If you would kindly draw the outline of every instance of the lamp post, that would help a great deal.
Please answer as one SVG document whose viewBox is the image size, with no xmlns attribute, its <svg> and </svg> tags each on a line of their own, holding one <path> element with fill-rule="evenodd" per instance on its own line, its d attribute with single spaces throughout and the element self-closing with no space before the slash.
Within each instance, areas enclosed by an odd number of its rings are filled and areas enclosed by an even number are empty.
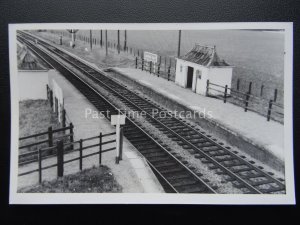
<svg viewBox="0 0 300 225">
<path fill-rule="evenodd" d="M 75 46 L 75 35 L 78 31 L 78 29 L 69 29 L 71 30 L 67 30 L 70 34 L 71 32 L 71 36 L 70 47 L 74 48 Z"/>
</svg>

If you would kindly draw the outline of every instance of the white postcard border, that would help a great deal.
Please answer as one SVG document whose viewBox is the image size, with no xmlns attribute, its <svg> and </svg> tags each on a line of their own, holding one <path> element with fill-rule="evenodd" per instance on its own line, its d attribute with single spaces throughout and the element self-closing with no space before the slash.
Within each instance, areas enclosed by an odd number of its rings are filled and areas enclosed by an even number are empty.
<svg viewBox="0 0 300 225">
<path fill-rule="evenodd" d="M 295 204 L 293 152 L 293 69 L 293 23 L 289 22 L 260 22 L 250 23 L 245 23 L 143 23 L 108 23 L 104 24 L 98 23 L 70 23 L 18 24 L 9 24 L 9 49 L 10 71 L 11 105 L 11 150 L 10 173 L 10 190 L 9 203 L 12 204 L 216 204 L 220 205 L 239 204 L 245 205 L 258 204 L 264 205 L 273 204 Z M 285 167 L 286 194 L 280 195 L 253 195 L 231 194 L 179 194 L 117 193 L 44 193 L 17 193 L 18 163 L 19 112 L 18 97 L 17 60 L 16 41 L 16 31 L 24 29 L 100 29 L 115 30 L 119 29 L 136 30 L 207 30 L 249 29 L 285 29 L 285 35 L 284 81 L 284 133 Z"/>
</svg>

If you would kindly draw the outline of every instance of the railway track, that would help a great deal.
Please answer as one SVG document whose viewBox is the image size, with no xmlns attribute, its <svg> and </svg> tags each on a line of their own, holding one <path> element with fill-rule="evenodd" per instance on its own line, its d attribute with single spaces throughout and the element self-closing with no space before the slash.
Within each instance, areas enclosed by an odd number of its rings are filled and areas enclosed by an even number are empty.
<svg viewBox="0 0 300 225">
<path fill-rule="evenodd" d="M 123 85 L 94 68 L 88 65 L 79 59 L 73 57 L 65 52 L 58 49 L 46 42 L 39 40 L 40 45 L 47 49 L 54 54 L 77 69 L 83 74 L 117 98 L 133 111 L 141 112 L 145 112 L 145 119 L 187 151 L 193 154 L 197 154 L 199 162 L 207 164 L 208 168 L 220 175 L 226 177 L 227 181 L 232 183 L 237 187 L 242 189 L 246 193 L 268 194 L 285 192 L 285 187 L 284 180 L 275 178 L 272 173 L 264 172 L 264 168 L 254 165 L 254 162 L 240 156 L 235 151 L 231 151 L 230 147 L 224 146 L 224 143 L 219 142 L 214 138 L 185 121 L 147 99 L 140 96 Z M 156 151 L 156 147 L 151 148 L 151 143 L 147 143 L 147 138 L 151 137 L 136 124 L 134 124 L 135 128 L 128 126 L 125 127 L 124 132 L 128 140 L 143 154 L 153 167 L 160 168 L 160 166 L 155 167 L 156 163 L 160 162 L 159 165 L 165 165 L 165 169 L 170 173 L 175 172 L 177 164 L 169 163 L 167 158 L 171 156 L 175 158 L 170 152 L 164 150 L 164 153 L 168 153 L 168 157 L 158 151 Z M 35 40 L 32 36 L 22 33 L 23 37 Z M 164 118 L 157 116 L 161 113 L 165 113 L 169 116 Z M 162 178 L 166 171 L 162 170 Z"/>
<path fill-rule="evenodd" d="M 154 171 L 163 185 L 166 192 L 185 193 L 214 193 L 216 192 L 198 176 L 171 154 L 162 146 L 156 141 L 141 129 L 130 119 L 126 117 L 126 124 L 124 128 L 126 137 L 145 157 L 148 163 Z M 107 117 L 109 120 L 111 115 L 120 113 L 118 109 L 108 101 L 96 90 L 75 74 L 63 65 L 29 42 L 24 39 L 19 39 L 24 43 L 36 54 L 40 57 L 52 67 L 56 69 L 66 77 L 99 111 L 108 111 Z"/>
</svg>

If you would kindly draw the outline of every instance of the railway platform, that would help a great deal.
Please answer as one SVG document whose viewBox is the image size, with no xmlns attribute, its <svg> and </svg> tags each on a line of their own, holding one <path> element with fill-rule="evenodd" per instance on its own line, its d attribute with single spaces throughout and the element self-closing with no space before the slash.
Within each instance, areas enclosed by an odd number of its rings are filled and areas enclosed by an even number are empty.
<svg viewBox="0 0 300 225">
<path fill-rule="evenodd" d="M 225 104 L 220 100 L 200 95 L 195 93 L 188 89 L 183 88 L 170 81 L 156 76 L 147 72 L 132 68 L 112 68 L 106 73 L 110 76 L 120 81 L 135 90 L 172 111 L 196 111 L 204 113 L 204 117 L 191 118 L 191 120 L 201 126 L 206 131 L 210 132 L 214 135 L 223 140 L 254 158 L 266 164 L 279 171 L 284 171 L 284 126 L 278 122 L 268 121 L 262 116 L 253 112 L 244 112 L 243 108 L 229 103 Z"/>
<path fill-rule="evenodd" d="M 102 164 L 108 166 L 111 170 L 116 180 L 122 187 L 122 192 L 127 193 L 160 193 L 164 192 L 162 187 L 143 157 L 131 144 L 124 136 L 123 141 L 123 158 L 119 164 L 115 164 L 116 151 L 105 152 L 102 157 Z M 78 91 L 67 79 L 54 70 L 49 75 L 49 79 L 54 79 L 57 84 L 62 88 L 64 99 L 64 107 L 67 113 L 68 119 L 74 124 L 74 139 L 77 140 L 99 135 L 100 132 L 107 133 L 114 132 L 115 128 L 110 123 L 107 119 L 99 117 L 95 118 L 86 115 L 86 110 L 97 111 L 97 109 L 87 100 L 85 96 Z M 18 188 L 20 188 L 37 183 L 38 181 L 38 177 L 35 173 L 31 175 L 18 178 Z M 51 168 L 43 171 L 43 180 L 51 180 L 56 178 L 56 168 Z M 98 165 L 98 155 L 85 159 L 83 169 Z M 66 163 L 65 174 L 69 174 L 79 172 L 78 162 L 71 163 L 67 164 Z M 34 163 L 20 168 L 20 172 L 37 167 L 37 163 Z M 54 160 L 50 158 L 44 162 L 46 164 Z"/>
</svg>

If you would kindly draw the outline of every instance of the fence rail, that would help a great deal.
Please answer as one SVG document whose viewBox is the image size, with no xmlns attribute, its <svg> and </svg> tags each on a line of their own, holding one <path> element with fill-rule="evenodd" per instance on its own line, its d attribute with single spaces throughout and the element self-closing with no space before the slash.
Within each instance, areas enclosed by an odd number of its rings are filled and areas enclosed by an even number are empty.
<svg viewBox="0 0 300 225">
<path fill-rule="evenodd" d="M 64 173 L 64 164 L 72 162 L 79 161 L 79 170 L 82 170 L 83 166 L 83 159 L 96 155 L 99 155 L 99 165 L 103 164 L 102 163 L 102 154 L 111 151 L 116 150 L 116 147 L 106 147 L 104 150 L 103 148 L 109 144 L 116 143 L 117 141 L 116 139 L 110 140 L 102 140 L 106 137 L 110 137 L 116 135 L 116 132 L 113 132 L 105 134 L 100 133 L 98 136 L 91 137 L 68 143 L 64 143 L 62 140 L 58 141 L 56 145 L 51 147 L 41 148 L 37 151 L 33 152 L 38 155 L 36 162 L 38 162 L 38 167 L 39 168 L 24 172 L 18 174 L 18 176 L 23 176 L 34 173 L 38 172 L 39 182 L 40 184 L 42 181 L 42 171 L 50 168 L 57 167 L 57 177 L 62 177 Z M 56 156 L 57 158 L 57 163 L 49 165 L 43 167 L 43 160 L 47 159 Z M 64 156 L 73 152 L 78 152 L 80 156 L 65 160 Z M 99 150 L 91 152 L 87 154 L 82 154 L 88 149 L 96 148 L 97 146 Z M 99 142 L 95 144 L 91 144 L 84 146 L 84 143 L 89 142 L 87 141 L 99 140 Z M 71 145 L 78 146 L 69 151 L 66 151 L 66 148 Z M 50 155 L 46 153 L 55 149 L 55 153 Z M 122 149 L 117 150 L 122 153 Z M 120 148 L 123 146 L 119 144 Z"/>
<path fill-rule="evenodd" d="M 41 132 L 22 137 L 19 138 L 19 150 L 28 148 L 37 147 L 38 147 L 47 143 L 48 147 L 52 147 L 54 145 L 54 141 L 59 140 L 66 139 L 73 143 L 74 139 L 74 127 L 72 123 L 68 117 L 65 109 L 63 107 L 62 111 L 61 128 L 53 129 L 52 125 L 47 129 L 49 130 Z M 19 165 L 24 165 L 33 162 L 37 160 L 37 151 L 31 151 L 25 153 L 19 154 Z M 46 85 L 47 97 L 48 100 L 52 109 L 53 109 L 54 101 L 53 91 L 50 89 L 48 85 Z M 21 145 L 21 143 L 27 140 L 30 142 L 29 144 Z M 57 135 L 57 133 L 61 133 L 62 132 L 65 134 L 61 135 Z M 45 137 L 44 138 L 43 140 L 37 140 L 42 138 Z M 67 123 L 69 123 L 69 126 L 67 126 Z M 69 133 L 66 134 L 67 130 Z"/>
<path fill-rule="evenodd" d="M 225 89 L 224 85 L 223 90 L 215 89 L 215 91 L 221 94 L 214 97 L 222 98 L 225 103 L 229 101 L 234 104 L 245 107 L 245 111 L 253 111 L 265 116 L 269 106 L 271 105 L 270 119 L 283 123 L 283 105 L 278 104 L 278 96 L 282 99 L 283 93 L 276 88 L 273 90 L 273 99 L 264 99 L 263 96 L 270 96 L 270 90 L 262 83 L 256 91 L 258 93 L 257 97 L 251 94 L 252 82 L 249 82 L 249 86 L 246 88 L 239 78 L 235 81 L 232 81 L 232 86 L 236 87 L 235 89 L 227 87 L 227 91 L 232 93 L 224 96 Z M 159 55 L 158 63 L 155 64 L 151 62 L 143 60 L 143 54 L 145 50 L 129 47 L 127 43 L 123 45 L 119 42 L 110 39 L 107 43 L 107 48 L 116 49 L 119 53 L 122 51 L 135 57 L 135 68 L 147 71 L 151 74 L 167 79 L 169 81 L 175 81 L 176 66 L 175 59 L 171 57 Z M 80 33 L 76 35 L 75 39 L 83 42 L 91 47 L 98 44 L 101 48 L 105 46 L 104 37 L 102 40 L 102 32 L 100 29 L 101 36 L 96 34 L 92 36 L 87 34 Z M 50 33 L 62 37 L 71 38 L 71 34 L 66 31 L 50 30 Z M 268 89 L 269 95 L 265 95 Z M 213 90 L 213 87 L 209 87 L 210 90 Z M 240 91 L 245 88 L 245 92 Z M 263 107 L 261 102 L 265 102 Z M 265 105 L 267 109 L 263 109 Z"/>
<path fill-rule="evenodd" d="M 283 123 L 284 115 L 284 109 L 283 105 L 274 102 L 274 99 L 270 99 L 270 100 L 263 98 L 258 97 L 251 94 L 251 85 L 250 83 L 248 92 L 244 92 L 238 91 L 228 87 L 227 85 L 223 86 L 218 84 L 213 83 L 208 80 L 207 79 L 206 94 L 208 96 L 212 96 L 222 100 L 225 104 L 228 101 L 232 103 L 243 107 L 245 112 L 250 111 L 257 113 L 266 117 L 268 121 L 273 120 L 278 122 Z"/>
<path fill-rule="evenodd" d="M 115 49 L 120 55 L 120 51 L 121 52 L 132 55 L 133 57 L 142 58 L 143 58 L 143 55 L 146 50 L 128 46 L 127 43 L 122 44 L 121 41 L 119 44 L 117 41 L 113 40 L 108 40 L 107 43 L 107 47 L 111 49 Z M 105 36 L 103 35 L 99 35 L 101 31 L 101 29 L 98 34 L 94 33 L 91 38 L 91 35 L 79 33 L 75 34 L 75 40 L 76 40 L 80 41 L 89 46 L 92 47 L 96 45 L 100 46 L 101 48 L 105 48 L 105 43 L 104 38 L 100 38 Z M 159 60 L 158 64 L 160 64 L 160 71 L 166 76 L 163 76 L 167 78 L 168 70 L 170 67 L 170 74 L 174 74 L 174 78 L 175 76 L 175 59 L 176 58 L 165 55 L 158 55 Z M 50 33 L 57 36 L 60 46 L 62 43 L 62 37 L 66 38 L 71 39 L 71 34 L 70 34 L 66 31 L 62 30 L 58 31 L 59 30 L 49 30 Z"/>
<path fill-rule="evenodd" d="M 42 144 L 48 143 L 48 147 L 52 147 L 54 145 L 54 141 L 63 139 L 68 138 L 72 143 L 74 135 L 74 130 L 73 132 L 74 127 L 72 123 L 69 124 L 71 125 L 62 128 L 54 129 L 53 129 L 51 125 L 48 129 L 48 131 L 22 137 L 19 138 L 19 141 L 22 141 L 34 138 L 41 137 L 47 135 L 47 139 L 46 139 L 28 144 L 21 146 L 19 146 L 19 150 L 21 149 L 30 148 L 34 146 L 38 146 Z M 37 160 L 37 154 L 36 156 L 37 151 L 32 151 L 20 154 L 19 155 L 19 165 L 22 165 L 27 164 L 33 162 Z M 69 130 L 69 134 L 58 136 L 55 137 L 53 134 L 59 132 L 64 132 Z"/>
</svg>

